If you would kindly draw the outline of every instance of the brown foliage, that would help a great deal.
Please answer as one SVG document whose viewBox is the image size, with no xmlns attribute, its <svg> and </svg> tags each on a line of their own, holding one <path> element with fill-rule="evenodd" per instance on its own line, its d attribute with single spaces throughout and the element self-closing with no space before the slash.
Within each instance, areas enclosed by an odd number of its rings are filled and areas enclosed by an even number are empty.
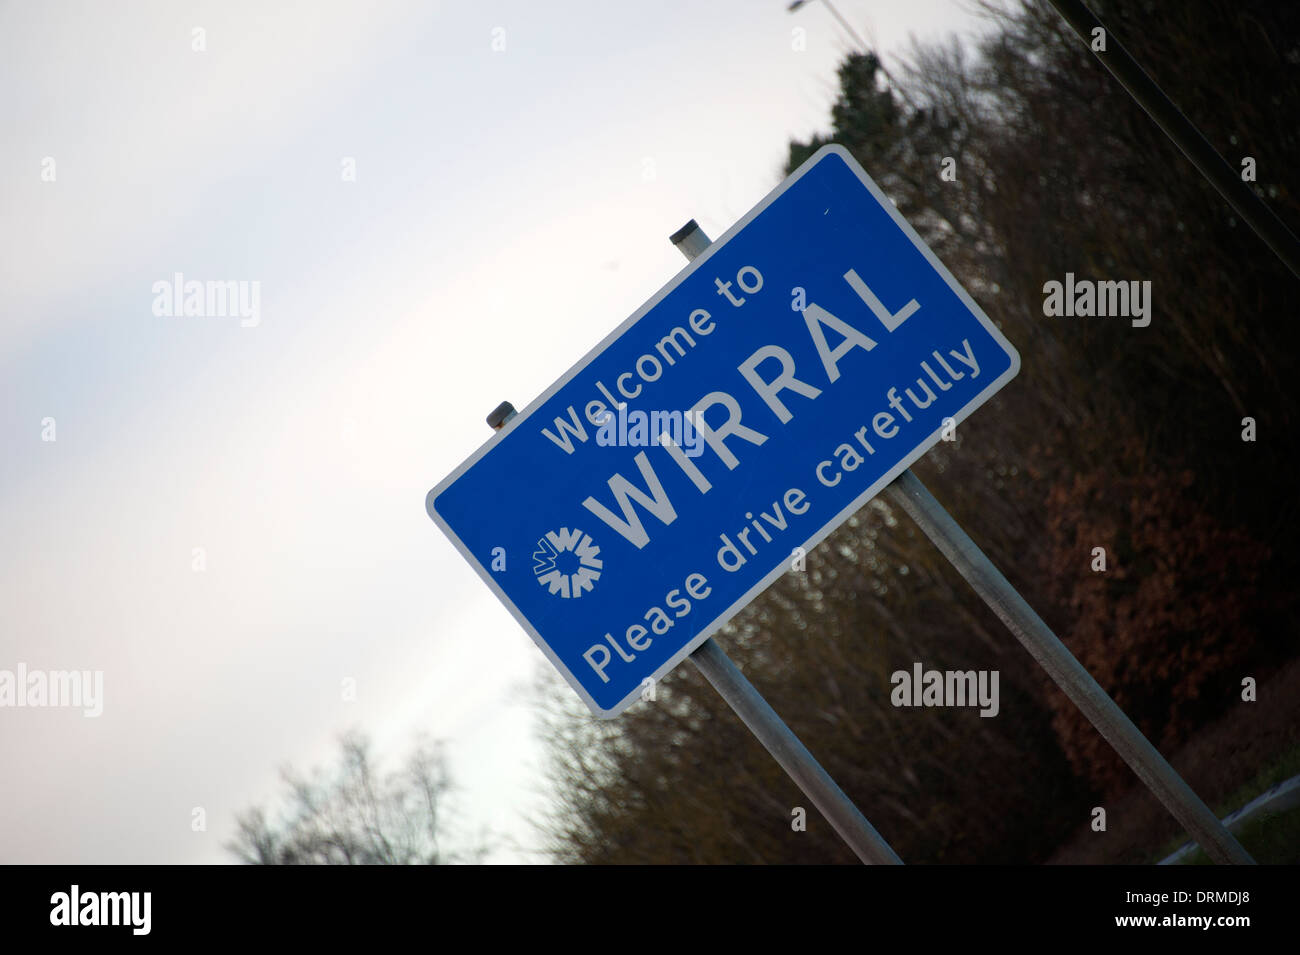
<svg viewBox="0 0 1300 955">
<path fill-rule="evenodd" d="M 1256 645 L 1256 625 L 1268 595 L 1261 592 L 1260 581 L 1270 549 L 1241 530 L 1223 526 L 1200 507 L 1190 493 L 1195 479 L 1191 470 L 1120 475 L 1098 468 L 1051 489 L 1047 530 L 1052 546 L 1046 575 L 1069 622 L 1060 634 L 1075 655 L 1158 748 L 1167 751 L 1182 743 L 1207 713 L 1207 700 L 1229 700 Z M 1073 767 L 1105 794 L 1113 794 L 1131 785 L 1132 775 L 1101 736 L 1061 692 L 1050 695 L 1054 726 Z M 1093 548 L 1105 548 L 1105 571 L 1093 570 Z"/>
</svg>

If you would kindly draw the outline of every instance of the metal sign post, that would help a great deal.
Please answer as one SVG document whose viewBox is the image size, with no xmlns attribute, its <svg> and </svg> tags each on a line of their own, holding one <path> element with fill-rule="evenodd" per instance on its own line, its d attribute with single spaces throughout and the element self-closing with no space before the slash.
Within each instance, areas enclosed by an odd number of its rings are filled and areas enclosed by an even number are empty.
<svg viewBox="0 0 1300 955">
<path fill-rule="evenodd" d="M 761 695 L 749 682 L 716 642 L 710 637 L 688 657 L 842 837 L 865 863 L 902 865 L 902 861 Z"/>
<path fill-rule="evenodd" d="M 940 504 L 909 470 L 885 490 L 889 499 L 909 515 L 1050 676 L 1159 799 L 1217 863 L 1254 864 L 1252 857 L 1102 688 Z"/>
</svg>

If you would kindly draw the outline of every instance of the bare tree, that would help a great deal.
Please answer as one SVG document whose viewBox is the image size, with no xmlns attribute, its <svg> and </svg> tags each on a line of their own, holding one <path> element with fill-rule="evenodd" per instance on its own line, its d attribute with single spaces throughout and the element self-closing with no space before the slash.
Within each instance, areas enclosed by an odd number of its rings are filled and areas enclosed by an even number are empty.
<svg viewBox="0 0 1300 955">
<path fill-rule="evenodd" d="M 261 807 L 254 807 L 237 816 L 237 834 L 226 847 L 243 863 L 266 865 L 322 864 L 385 865 L 444 864 L 481 861 L 487 849 L 481 845 L 469 850 L 452 850 L 446 844 L 446 797 L 452 785 L 441 745 L 421 736 L 402 769 L 384 776 L 376 771 L 366 738 L 353 731 L 340 739 L 340 765 L 331 777 L 316 771 L 309 779 L 289 768 L 281 774 L 288 789 L 286 806 L 274 822 Z"/>
</svg>

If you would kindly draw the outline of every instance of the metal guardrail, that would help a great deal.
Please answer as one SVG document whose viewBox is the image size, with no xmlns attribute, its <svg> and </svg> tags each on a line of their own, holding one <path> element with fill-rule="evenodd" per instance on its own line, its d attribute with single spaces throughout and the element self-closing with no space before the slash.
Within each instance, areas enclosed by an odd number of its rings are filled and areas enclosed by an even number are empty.
<svg viewBox="0 0 1300 955">
<path fill-rule="evenodd" d="M 1265 814 L 1274 814 L 1300 807 L 1300 774 L 1273 787 L 1241 808 L 1223 818 L 1222 823 L 1230 831 L 1237 832 L 1251 820 Z M 1198 848 L 1197 843 L 1188 842 L 1157 864 L 1166 865 L 1178 864 Z"/>
</svg>

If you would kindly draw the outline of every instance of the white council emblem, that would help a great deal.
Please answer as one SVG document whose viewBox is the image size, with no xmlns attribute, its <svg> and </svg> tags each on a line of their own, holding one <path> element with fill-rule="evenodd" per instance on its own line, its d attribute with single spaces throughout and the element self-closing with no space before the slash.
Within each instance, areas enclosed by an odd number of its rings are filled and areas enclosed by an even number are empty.
<svg viewBox="0 0 1300 955">
<path fill-rule="evenodd" d="M 551 594 L 559 594 L 564 599 L 580 597 L 584 590 L 592 590 L 595 582 L 599 577 L 603 563 L 599 558 L 600 547 L 594 545 L 590 536 L 577 529 L 562 528 L 558 531 L 549 532 L 537 542 L 537 549 L 533 554 L 535 574 L 540 585 L 548 586 Z"/>
</svg>

